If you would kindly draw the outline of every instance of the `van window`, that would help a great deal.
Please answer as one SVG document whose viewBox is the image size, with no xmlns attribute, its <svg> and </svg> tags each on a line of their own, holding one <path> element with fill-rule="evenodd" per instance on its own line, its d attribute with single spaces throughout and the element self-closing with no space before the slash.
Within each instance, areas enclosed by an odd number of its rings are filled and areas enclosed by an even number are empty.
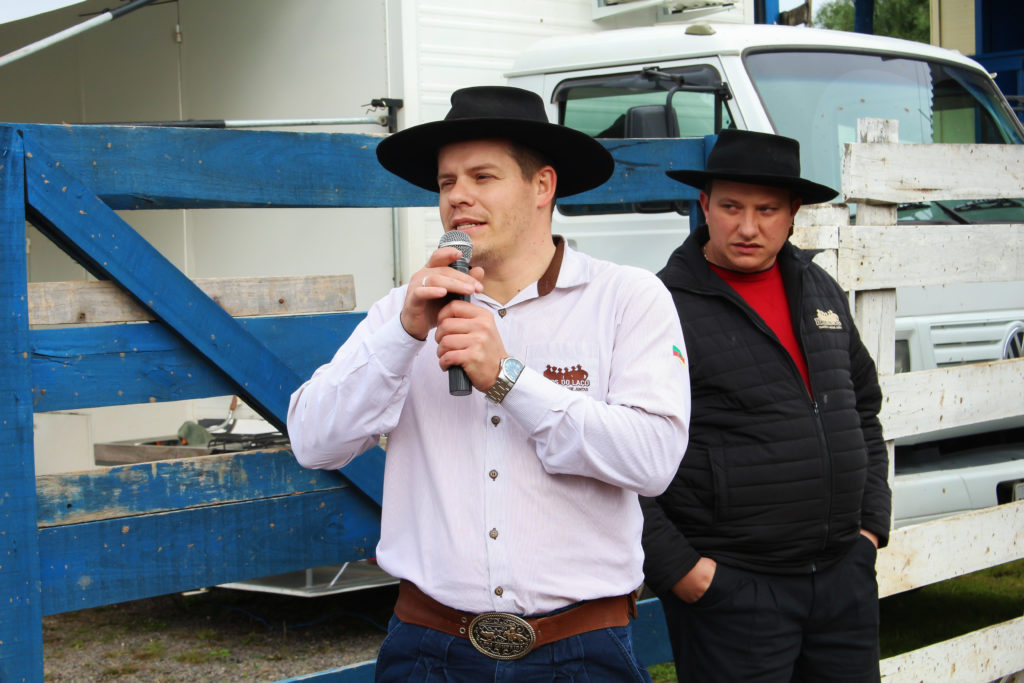
<svg viewBox="0 0 1024 683">
<path fill-rule="evenodd" d="M 626 115 L 631 108 L 646 105 L 666 105 L 668 91 L 675 85 L 672 81 L 652 76 L 644 72 L 633 71 L 628 73 L 568 80 L 560 84 L 554 92 L 554 100 L 559 106 L 559 116 L 561 124 L 600 138 L 626 138 L 624 126 Z M 716 106 L 720 106 L 723 118 L 722 128 L 733 127 L 727 105 L 716 98 L 715 90 L 721 88 L 722 80 L 716 69 L 707 64 L 690 67 L 667 69 L 662 72 L 681 78 L 685 88 L 674 93 L 671 103 L 676 115 L 679 136 L 688 137 L 715 134 L 714 124 Z"/>
<path fill-rule="evenodd" d="M 697 137 L 716 133 L 716 110 L 719 117 L 719 129 L 733 127 L 734 123 L 726 102 L 721 78 L 717 70 L 709 64 L 664 69 L 659 76 L 650 71 L 639 71 L 567 80 L 557 86 L 554 92 L 554 100 L 559 106 L 559 123 L 597 138 L 654 137 Z M 650 202 L 633 204 L 557 206 L 559 211 L 568 215 L 586 215 L 616 213 L 656 213 L 673 211 L 683 213 L 687 211 L 687 202 Z M 658 134 L 637 134 L 628 121 L 632 121 L 631 112 L 636 113 L 636 108 L 667 104 L 669 91 L 679 85 L 670 99 L 676 122 L 671 127 L 664 125 Z"/>
</svg>

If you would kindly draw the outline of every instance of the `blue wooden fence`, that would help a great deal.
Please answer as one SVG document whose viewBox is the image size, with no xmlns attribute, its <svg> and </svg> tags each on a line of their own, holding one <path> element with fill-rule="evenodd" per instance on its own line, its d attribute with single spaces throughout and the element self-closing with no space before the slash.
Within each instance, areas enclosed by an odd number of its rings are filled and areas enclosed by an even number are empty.
<svg viewBox="0 0 1024 683">
<path fill-rule="evenodd" d="M 316 367 L 327 360 L 362 317 L 357 313 L 237 319 L 230 316 L 114 212 L 120 210 L 262 207 L 389 207 L 436 205 L 436 195 L 402 182 L 379 167 L 373 151 L 380 138 L 364 135 L 122 127 L 0 124 L 0 295 L 5 313 L 0 329 L 4 365 L 0 389 L 0 681 L 37 681 L 43 678 L 42 616 L 372 556 L 378 536 L 383 453 L 376 448 L 339 473 L 299 469 L 289 451 L 240 453 L 126 466 L 35 479 L 32 418 L 36 412 L 237 394 L 275 426 L 284 429 L 288 396 Z M 151 312 L 156 322 L 53 330 L 29 329 L 25 221 L 29 221 L 98 278 L 113 281 Z M 666 168 L 703 168 L 708 140 L 606 140 L 617 162 L 616 175 L 605 185 L 565 203 L 617 203 L 694 199 L 696 194 L 663 176 Z M 646 662 L 670 659 L 661 626 L 660 604 L 645 602 L 635 634 Z M 306 677 L 348 682 L 372 679 L 371 663 Z"/>
</svg>

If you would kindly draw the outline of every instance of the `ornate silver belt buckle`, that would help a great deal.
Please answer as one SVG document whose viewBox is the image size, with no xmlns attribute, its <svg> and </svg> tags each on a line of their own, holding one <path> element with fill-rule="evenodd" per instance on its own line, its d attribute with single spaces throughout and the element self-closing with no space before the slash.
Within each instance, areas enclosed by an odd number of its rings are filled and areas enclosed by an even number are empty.
<svg viewBox="0 0 1024 683">
<path fill-rule="evenodd" d="M 478 615 L 469 625 L 469 638 L 475 649 L 489 657 L 500 660 L 513 660 L 523 657 L 531 651 L 536 641 L 536 635 L 532 626 L 522 618 L 511 614 L 492 612 Z"/>
</svg>

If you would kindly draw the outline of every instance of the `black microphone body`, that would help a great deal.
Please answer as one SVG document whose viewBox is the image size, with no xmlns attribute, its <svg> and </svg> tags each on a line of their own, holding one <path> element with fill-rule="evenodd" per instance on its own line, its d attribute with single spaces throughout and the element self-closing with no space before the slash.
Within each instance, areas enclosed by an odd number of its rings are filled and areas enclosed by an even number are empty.
<svg viewBox="0 0 1024 683">
<path fill-rule="evenodd" d="M 470 270 L 469 261 L 472 255 L 472 241 L 465 232 L 453 230 L 445 233 L 441 238 L 438 247 L 454 246 L 462 252 L 462 257 L 450 264 L 450 267 L 467 274 Z M 472 385 L 462 366 L 454 365 L 448 368 L 449 388 L 450 396 L 465 396 L 472 393 Z M 449 293 L 447 301 L 455 300 L 470 301 L 470 296 L 461 294 Z"/>
</svg>

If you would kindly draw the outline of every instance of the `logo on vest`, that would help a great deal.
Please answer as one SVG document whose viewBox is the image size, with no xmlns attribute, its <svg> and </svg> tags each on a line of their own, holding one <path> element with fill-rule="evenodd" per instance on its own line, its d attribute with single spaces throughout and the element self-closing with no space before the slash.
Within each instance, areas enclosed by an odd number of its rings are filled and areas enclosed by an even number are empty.
<svg viewBox="0 0 1024 683">
<path fill-rule="evenodd" d="M 578 364 L 568 368 L 558 367 L 547 365 L 543 375 L 546 378 L 574 391 L 589 391 L 590 384 L 589 379 L 589 373 Z"/>
<path fill-rule="evenodd" d="M 819 329 L 830 329 L 839 330 L 843 328 L 839 317 L 833 310 L 825 311 L 818 309 L 816 310 L 817 316 L 813 319 Z"/>
</svg>

